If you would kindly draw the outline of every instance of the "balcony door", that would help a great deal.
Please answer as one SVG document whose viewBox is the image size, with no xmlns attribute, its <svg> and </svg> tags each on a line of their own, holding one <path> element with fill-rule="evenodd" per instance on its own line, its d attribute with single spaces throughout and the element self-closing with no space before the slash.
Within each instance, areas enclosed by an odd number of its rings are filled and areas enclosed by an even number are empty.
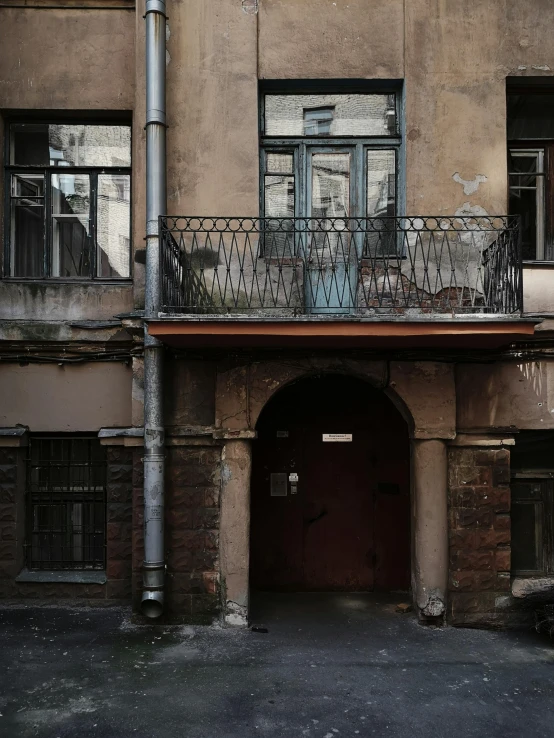
<svg viewBox="0 0 554 738">
<path fill-rule="evenodd" d="M 350 234 L 349 219 L 363 215 L 359 212 L 360 194 L 357 187 L 357 163 L 355 147 L 334 147 L 308 146 L 306 154 L 306 215 L 310 220 L 310 231 L 305 240 L 305 298 L 307 311 L 313 314 L 332 314 L 349 313 L 354 305 L 357 275 L 358 251 L 361 247 L 357 234 Z"/>
<path fill-rule="evenodd" d="M 398 100 L 394 93 L 356 93 L 297 94 L 265 94 L 263 100 L 261 122 L 262 149 L 261 164 L 261 211 L 272 237 L 263 242 L 272 246 L 272 259 L 277 253 L 282 269 L 302 259 L 304 309 L 307 314 L 348 314 L 356 310 L 360 260 L 364 246 L 364 218 L 394 218 L 396 214 L 396 186 L 398 155 L 401 144 L 397 114 Z"/>
</svg>

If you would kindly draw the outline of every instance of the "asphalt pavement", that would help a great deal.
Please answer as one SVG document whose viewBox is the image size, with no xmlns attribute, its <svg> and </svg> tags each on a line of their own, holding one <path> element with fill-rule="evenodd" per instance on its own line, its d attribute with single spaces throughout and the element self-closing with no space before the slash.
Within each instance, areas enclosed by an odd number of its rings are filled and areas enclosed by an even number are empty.
<svg viewBox="0 0 554 738">
<path fill-rule="evenodd" d="M 272 595 L 257 599 L 252 620 L 260 632 L 209 627 L 146 627 L 133 624 L 128 610 L 108 608 L 0 607 L 0 734 L 1 738 L 248 738 L 256 736 L 307 738 L 385 737 L 390 738 L 554 738 L 554 642 L 545 636 L 530 632 L 497 632 L 420 626 L 411 613 L 396 613 L 397 598 L 374 595 L 316 594 L 308 595 Z"/>
</svg>

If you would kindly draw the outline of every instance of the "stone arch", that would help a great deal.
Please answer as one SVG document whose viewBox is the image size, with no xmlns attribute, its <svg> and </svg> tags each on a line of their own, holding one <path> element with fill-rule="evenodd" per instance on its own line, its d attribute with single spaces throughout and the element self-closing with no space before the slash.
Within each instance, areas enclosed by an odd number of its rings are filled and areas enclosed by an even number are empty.
<svg viewBox="0 0 554 738">
<path fill-rule="evenodd" d="M 278 391 L 297 379 L 323 373 L 341 374 L 360 378 L 386 394 L 407 422 L 412 444 L 412 476 L 413 534 L 412 589 L 420 617 L 442 617 L 445 607 L 448 567 L 447 518 L 446 490 L 447 486 L 446 440 L 456 437 L 456 414 L 454 365 L 436 362 L 375 361 L 336 357 L 313 357 L 276 360 L 236 360 L 221 363 L 218 368 L 216 392 L 216 436 L 223 440 L 222 494 L 220 547 L 222 594 L 226 621 L 230 624 L 247 624 L 251 462 L 256 423 L 263 408 Z"/>
<path fill-rule="evenodd" d="M 263 409 L 275 394 L 291 383 L 306 377 L 322 374 L 341 374 L 358 378 L 383 391 L 399 411 L 407 423 L 411 437 L 415 434 L 417 425 L 411 405 L 411 400 L 421 393 L 420 388 L 411 393 L 405 386 L 405 382 L 391 382 L 391 366 L 389 362 L 358 359 L 324 358 L 319 357 L 307 359 L 255 362 L 223 367 L 218 375 L 216 399 L 216 426 L 231 431 L 254 430 L 259 416 Z M 399 392 L 398 384 L 402 385 Z"/>
</svg>

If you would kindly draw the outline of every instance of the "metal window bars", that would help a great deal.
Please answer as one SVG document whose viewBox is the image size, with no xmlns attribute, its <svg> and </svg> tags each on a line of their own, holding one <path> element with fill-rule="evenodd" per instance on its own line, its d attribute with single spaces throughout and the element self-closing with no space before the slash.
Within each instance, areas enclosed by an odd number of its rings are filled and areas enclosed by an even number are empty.
<svg viewBox="0 0 554 738">
<path fill-rule="evenodd" d="M 369 318 L 381 315 L 398 316 L 471 313 L 514 314 L 522 310 L 522 270 L 517 216 L 329 218 L 268 218 L 163 216 L 160 220 L 161 246 L 162 314 L 220 315 L 274 317 L 325 316 L 329 319 L 346 315 Z"/>
<path fill-rule="evenodd" d="M 105 450 L 96 438 L 35 437 L 31 439 L 28 461 L 27 490 L 27 523 L 26 562 L 29 569 L 56 570 L 101 570 L 105 568 L 106 528 L 106 469 Z"/>
</svg>

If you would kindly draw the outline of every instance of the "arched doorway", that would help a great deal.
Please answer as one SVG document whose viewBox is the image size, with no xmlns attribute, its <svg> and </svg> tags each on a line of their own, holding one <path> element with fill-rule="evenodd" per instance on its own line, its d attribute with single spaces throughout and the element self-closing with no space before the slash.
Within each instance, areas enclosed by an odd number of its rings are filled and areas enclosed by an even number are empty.
<svg viewBox="0 0 554 738">
<path fill-rule="evenodd" d="M 360 379 L 342 375 L 323 375 L 303 378 L 279 391 L 264 408 L 257 423 L 258 437 L 254 444 L 251 493 L 250 560 L 250 585 L 253 590 L 278 591 L 346 591 L 407 590 L 410 585 L 410 517 L 409 440 L 407 424 L 387 396 Z"/>
</svg>

